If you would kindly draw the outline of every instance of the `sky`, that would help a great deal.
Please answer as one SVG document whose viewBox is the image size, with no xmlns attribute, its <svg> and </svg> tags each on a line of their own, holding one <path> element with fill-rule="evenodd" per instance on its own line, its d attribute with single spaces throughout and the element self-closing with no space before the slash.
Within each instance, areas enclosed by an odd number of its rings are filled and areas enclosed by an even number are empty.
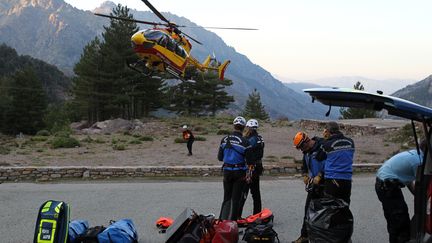
<svg viewBox="0 0 432 243">
<path fill-rule="evenodd" d="M 187 0 L 178 1 L 170 0 L 151 0 L 152 4 L 161 12 L 168 12 L 184 17 L 201 26 L 241 27 L 258 28 L 258 31 L 211 30 L 220 36 L 230 46 L 234 47 L 236 51 L 245 55 L 254 63 L 259 65 L 281 79 L 302 81 L 341 76 L 361 76 L 376 79 L 400 79 L 421 80 L 432 74 L 432 10 L 432 1 L 428 0 L 271 0 L 264 1 L 252 0 L 225 0 L 209 1 Z M 105 0 L 64 0 L 68 3 L 80 9 L 91 10 L 100 5 Z M 148 7 L 139 0 L 112 0 L 137 10 L 149 11 Z"/>
</svg>

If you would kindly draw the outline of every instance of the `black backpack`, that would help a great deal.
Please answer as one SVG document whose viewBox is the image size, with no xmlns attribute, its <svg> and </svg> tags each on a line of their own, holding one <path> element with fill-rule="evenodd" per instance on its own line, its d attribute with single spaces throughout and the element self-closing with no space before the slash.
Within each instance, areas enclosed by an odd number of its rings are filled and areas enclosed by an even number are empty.
<svg viewBox="0 0 432 243">
<path fill-rule="evenodd" d="M 70 209 L 68 204 L 61 201 L 49 200 L 44 203 L 40 207 L 36 224 L 33 243 L 52 242 L 66 242 L 68 238 L 69 219 L 70 213 Z"/>
<path fill-rule="evenodd" d="M 278 243 L 279 241 L 278 234 L 274 231 L 272 222 L 265 223 L 258 221 L 256 222 L 251 224 L 246 228 L 245 233 L 242 239 L 248 243 L 252 243 L 265 242 L 272 243 L 276 242 L 276 238 Z"/>
</svg>

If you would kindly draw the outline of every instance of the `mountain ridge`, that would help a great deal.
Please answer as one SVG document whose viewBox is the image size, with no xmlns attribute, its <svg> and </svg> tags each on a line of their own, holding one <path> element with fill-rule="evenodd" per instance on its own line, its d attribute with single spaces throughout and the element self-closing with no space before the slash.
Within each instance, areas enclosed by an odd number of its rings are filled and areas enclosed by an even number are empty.
<svg viewBox="0 0 432 243">
<path fill-rule="evenodd" d="M 103 26 L 109 24 L 108 20 L 94 15 L 89 11 L 85 11 L 75 8 L 61 0 L 7 0 L 0 5 L 0 42 L 4 42 L 14 48 L 21 54 L 27 54 L 57 66 L 69 75 L 73 75 L 73 65 L 79 60 L 84 46 L 96 36 L 98 36 L 104 31 Z M 262 101 L 270 115 L 274 118 L 283 116 L 292 119 L 306 118 L 325 119 L 326 107 L 319 104 L 312 104 L 309 97 L 298 93 L 290 89 L 257 64 L 252 63 L 245 55 L 237 52 L 214 33 L 200 28 L 186 30 L 188 34 L 206 44 L 204 45 L 195 45 L 192 49 L 192 55 L 202 61 L 209 54 L 215 52 L 219 60 L 230 59 L 231 63 L 227 71 L 226 76 L 234 81 L 233 85 L 226 90 L 234 96 L 236 101 L 233 105 L 234 109 L 241 110 L 248 96 L 255 88 L 260 92 Z M 131 8 L 131 13 L 138 19 L 144 19 L 150 21 L 159 21 L 155 15 L 149 11 L 137 11 Z M 163 12 L 164 16 L 180 25 L 199 26 L 183 17 Z M 110 2 L 104 2 L 99 8 L 99 10 L 110 6 Z M 6 12 L 10 15 L 2 14 Z"/>
</svg>

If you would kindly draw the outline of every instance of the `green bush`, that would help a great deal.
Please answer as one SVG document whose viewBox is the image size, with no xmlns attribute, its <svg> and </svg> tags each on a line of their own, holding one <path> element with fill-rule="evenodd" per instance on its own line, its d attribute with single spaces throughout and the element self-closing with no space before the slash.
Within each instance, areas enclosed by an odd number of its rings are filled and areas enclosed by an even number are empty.
<svg viewBox="0 0 432 243">
<path fill-rule="evenodd" d="M 105 141 L 100 138 L 96 138 L 95 141 L 96 143 L 101 144 L 105 143 Z"/>
<path fill-rule="evenodd" d="M 114 150 L 118 150 L 121 151 L 126 150 L 126 145 L 124 144 L 114 144 L 113 147 Z"/>
<path fill-rule="evenodd" d="M 140 138 L 142 136 L 139 134 L 135 134 L 137 133 L 131 135 L 136 138 Z"/>
<path fill-rule="evenodd" d="M 69 137 L 71 135 L 71 131 L 67 130 L 62 130 L 57 132 L 53 135 L 56 137 Z"/>
<path fill-rule="evenodd" d="M 87 137 L 81 140 L 81 142 L 92 143 L 94 140 L 88 135 Z"/>
<path fill-rule="evenodd" d="M 195 136 L 195 141 L 206 141 L 206 138 L 201 136 Z"/>
<path fill-rule="evenodd" d="M 141 141 L 154 141 L 154 138 L 149 136 L 143 136 L 138 139 Z"/>
<path fill-rule="evenodd" d="M 231 134 L 231 132 L 227 130 L 223 129 L 221 129 L 217 131 L 217 135 L 227 135 Z"/>
<path fill-rule="evenodd" d="M 36 135 L 37 136 L 50 136 L 50 132 L 47 130 L 41 130 L 37 132 Z"/>
<path fill-rule="evenodd" d="M 43 141 L 47 141 L 48 139 L 48 137 L 44 136 L 34 136 L 29 139 L 32 141 L 38 142 Z"/>
<path fill-rule="evenodd" d="M 182 138 L 175 138 L 174 142 L 177 143 L 187 143 L 187 140 L 185 140 Z"/>
<path fill-rule="evenodd" d="M 76 139 L 72 137 L 63 137 L 59 136 L 61 137 L 54 137 L 51 143 L 52 148 L 56 149 L 59 148 L 70 148 L 79 147 L 80 145 L 79 141 Z"/>
<path fill-rule="evenodd" d="M 10 153 L 10 148 L 4 146 L 0 146 L 0 154 L 2 155 L 6 155 Z"/>
<path fill-rule="evenodd" d="M 138 139 L 134 139 L 134 140 L 129 141 L 129 144 L 141 144 L 143 143 L 139 140 Z"/>
</svg>

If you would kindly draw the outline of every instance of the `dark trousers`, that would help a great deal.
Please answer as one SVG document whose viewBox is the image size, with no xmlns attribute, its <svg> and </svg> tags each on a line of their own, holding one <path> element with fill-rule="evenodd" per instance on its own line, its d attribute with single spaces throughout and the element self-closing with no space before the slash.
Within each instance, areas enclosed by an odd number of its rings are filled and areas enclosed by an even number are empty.
<svg viewBox="0 0 432 243">
<path fill-rule="evenodd" d="M 352 181 L 350 180 L 336 179 L 326 178 L 324 184 L 324 195 L 327 196 L 331 196 L 337 198 L 339 198 L 350 204 L 351 189 L 352 185 Z"/>
<path fill-rule="evenodd" d="M 375 188 L 378 198 L 381 201 L 384 213 L 387 223 L 387 228 L 389 235 L 389 243 L 398 243 L 407 242 L 410 238 L 410 220 L 407 205 L 405 201 L 399 184 L 390 182 L 385 182 L 377 178 Z"/>
<path fill-rule="evenodd" d="M 251 191 L 253 202 L 253 214 L 261 213 L 262 209 L 261 199 L 260 188 L 260 176 L 254 174 L 252 177 L 251 183 L 245 185 L 242 196 L 240 200 L 239 218 L 240 216 L 241 218 L 242 214 L 243 208 L 247 198 L 249 190 Z"/>
<path fill-rule="evenodd" d="M 194 139 L 189 139 L 187 142 L 187 148 L 190 155 L 192 155 L 192 145 L 194 141 Z"/>
<path fill-rule="evenodd" d="M 224 174 L 223 184 L 224 190 L 224 197 L 219 218 L 223 220 L 237 220 L 240 216 L 239 212 L 240 210 L 240 199 L 242 195 L 246 183 L 245 180 L 246 172 L 243 170 L 224 170 L 223 174 Z"/>
</svg>

